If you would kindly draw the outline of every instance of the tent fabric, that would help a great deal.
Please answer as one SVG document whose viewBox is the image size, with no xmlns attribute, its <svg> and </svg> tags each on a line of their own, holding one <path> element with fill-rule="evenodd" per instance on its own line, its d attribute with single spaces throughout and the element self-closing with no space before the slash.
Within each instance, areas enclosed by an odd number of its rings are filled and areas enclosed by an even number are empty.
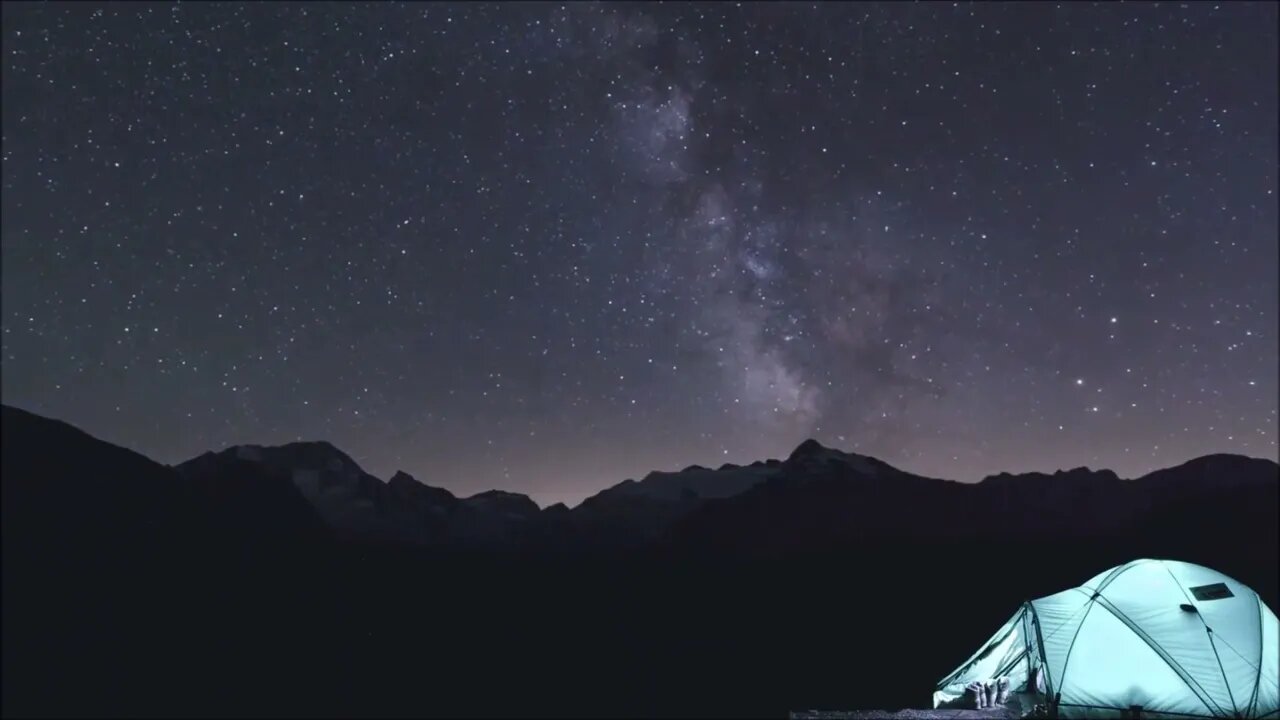
<svg viewBox="0 0 1280 720">
<path fill-rule="evenodd" d="M 1140 707 L 1142 717 L 1197 718 L 1280 718 L 1280 630 L 1275 613 L 1250 588 L 1212 569 L 1180 561 L 1139 559 L 1099 574 L 1078 587 L 1025 603 L 973 656 L 939 683 L 934 694 L 934 708 L 954 704 L 970 682 L 1008 677 L 1015 693 L 1034 697 L 1064 718 L 1111 717 Z M 1039 687 L 1027 687 L 1033 670 L 1039 668 Z"/>
</svg>

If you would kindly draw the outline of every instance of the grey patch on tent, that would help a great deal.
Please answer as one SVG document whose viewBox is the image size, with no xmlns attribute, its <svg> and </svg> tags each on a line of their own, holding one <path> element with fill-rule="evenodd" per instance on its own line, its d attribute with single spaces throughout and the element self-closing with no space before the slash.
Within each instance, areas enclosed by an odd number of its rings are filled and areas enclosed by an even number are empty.
<svg viewBox="0 0 1280 720">
<path fill-rule="evenodd" d="M 1215 583 L 1213 584 L 1188 588 L 1198 601 L 1207 601 L 1223 599 L 1234 597 L 1234 595 L 1224 583 Z"/>
</svg>

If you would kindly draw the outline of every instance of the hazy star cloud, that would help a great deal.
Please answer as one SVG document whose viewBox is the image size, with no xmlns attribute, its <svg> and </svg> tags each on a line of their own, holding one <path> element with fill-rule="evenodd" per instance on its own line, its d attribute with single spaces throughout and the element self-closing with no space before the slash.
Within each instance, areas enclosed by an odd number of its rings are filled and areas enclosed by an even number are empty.
<svg viewBox="0 0 1280 720">
<path fill-rule="evenodd" d="M 620 145 L 627 160 L 638 168 L 644 177 L 658 183 L 683 181 L 688 175 L 688 145 L 691 128 L 690 108 L 691 98 L 686 91 L 675 87 L 662 91 L 646 89 L 635 98 L 618 103 L 615 108 L 618 119 Z"/>
<path fill-rule="evenodd" d="M 1280 295 L 1277 284 L 1275 4 L 1000 6 L 529 3 L 504 5 L 146 6 L 5 5 L 0 259 L 4 401 L 67 420 L 169 463 L 234 443 L 329 439 L 383 478 L 399 469 L 463 493 L 498 487 L 571 502 L 628 476 L 727 458 L 740 463 L 787 452 L 808 435 L 924 473 L 970 480 L 1000 470 L 1110 467 L 1127 476 L 1215 451 L 1276 457 Z"/>
</svg>

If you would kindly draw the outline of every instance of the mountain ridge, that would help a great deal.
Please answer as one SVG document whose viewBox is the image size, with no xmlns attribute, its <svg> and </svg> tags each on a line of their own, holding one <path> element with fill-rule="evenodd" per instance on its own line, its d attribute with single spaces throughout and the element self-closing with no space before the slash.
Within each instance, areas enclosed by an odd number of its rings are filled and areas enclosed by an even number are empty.
<svg viewBox="0 0 1280 720">
<path fill-rule="evenodd" d="M 924 523 L 923 534 L 980 532 L 990 524 L 1025 525 L 1025 532 L 1113 532 L 1129 518 L 1161 505 L 1160 493 L 1182 496 L 1252 482 L 1251 478 L 1276 476 L 1280 465 L 1266 459 L 1226 453 L 1201 456 L 1127 480 L 1110 470 L 1080 467 L 1052 472 L 997 473 L 973 483 L 916 475 L 869 456 L 841 451 L 808 437 L 783 460 L 769 459 L 742 465 L 727 463 L 715 469 L 694 464 L 677 471 L 650 471 L 641 480 L 628 479 L 605 488 L 572 507 L 559 503 L 543 508 L 524 494 L 495 489 L 460 497 L 445 488 L 430 485 L 401 470 L 385 481 L 363 470 L 353 458 L 329 441 L 299 441 L 276 445 L 243 444 L 206 452 L 169 468 L 213 497 L 232 491 L 218 487 L 219 478 L 248 500 L 247 476 L 293 487 L 271 489 L 274 504 L 289 508 L 296 493 L 339 536 L 427 546 L 456 543 L 488 547 L 532 545 L 638 547 L 675 541 L 705 545 L 709 536 L 761 539 L 780 528 L 796 526 L 788 545 L 826 523 L 825 540 L 855 524 L 861 533 Z M 5 405 L 5 420 L 50 428 L 46 432 L 102 442 L 75 426 Z M 1064 517 L 1060 508 L 1084 503 L 1095 507 L 1087 524 Z M 1031 519 L 998 519 L 1016 505 Z M 295 508 L 287 511 L 301 525 L 303 512 Z M 146 456 L 121 448 L 134 462 Z"/>
<path fill-rule="evenodd" d="M 6 715 L 168 715 L 199 697 L 204 711 L 221 715 L 609 716 L 608 707 L 628 716 L 778 716 L 795 707 L 906 706 L 926 701 L 934 683 L 1026 598 L 1046 595 L 1135 557 L 1173 557 L 1213 567 L 1248 584 L 1273 606 L 1280 592 L 1276 509 L 1280 465 L 1233 454 L 1205 456 L 1125 482 L 1090 470 L 1040 475 L 1028 482 L 965 483 L 918 476 L 866 458 L 811 445 L 781 461 L 646 476 L 654 488 L 633 481 L 588 507 L 547 506 L 500 491 L 461 499 L 400 472 L 383 484 L 323 445 L 204 453 L 174 468 L 96 438 L 70 425 L 5 407 L 3 411 L 3 561 Z M 879 647 L 883 663 L 832 662 L 832 649 Z M 563 651 L 556 662 L 546 661 L 550 646 Z"/>
<path fill-rule="evenodd" d="M 604 487 L 575 504 L 564 502 L 551 503 L 544 507 L 529 498 L 541 511 L 559 505 L 575 510 L 593 498 L 624 487 L 641 486 L 652 480 L 667 479 L 687 473 L 717 473 L 778 466 L 797 458 L 844 459 L 866 462 L 872 467 L 887 469 L 895 473 L 925 477 L 898 468 L 873 456 L 867 456 L 824 445 L 814 438 L 807 438 L 799 443 L 785 459 L 767 458 L 745 464 L 725 463 L 715 468 L 692 463 L 679 470 L 651 470 L 639 480 L 629 478 Z M 207 450 L 189 459 L 165 466 L 176 468 L 205 456 L 232 452 L 246 459 L 265 454 L 279 456 L 287 454 L 312 460 L 325 455 L 388 486 L 397 478 L 402 482 L 408 480 L 433 490 L 447 493 L 461 500 L 492 493 L 530 497 L 522 493 L 495 487 L 460 497 L 442 486 L 429 485 L 403 469 L 396 470 L 389 479 L 384 480 L 363 470 L 357 461 L 330 440 L 299 440 L 276 445 L 245 443 L 227 446 L 221 450 Z M 1211 463 L 1278 463 L 1270 458 L 1231 453 L 1211 453 L 1192 457 L 1176 465 L 1153 469 L 1137 476 L 1123 477 L 1109 468 L 1092 469 L 1087 466 L 1046 470 L 1004 471 L 986 475 L 974 482 L 941 477 L 935 479 L 969 485 L 1020 479 L 1032 480 L 1092 477 L 1108 477 L 1123 482 L 1141 481 L 1152 476 L 1181 468 L 1196 467 Z M 86 437 L 99 439 L 76 425 L 4 403 L 3 408 L 61 425 Z M 151 461 L 144 453 L 119 445 L 108 444 Z M 310 463 L 302 469 L 314 468 L 314 463 Z"/>
</svg>

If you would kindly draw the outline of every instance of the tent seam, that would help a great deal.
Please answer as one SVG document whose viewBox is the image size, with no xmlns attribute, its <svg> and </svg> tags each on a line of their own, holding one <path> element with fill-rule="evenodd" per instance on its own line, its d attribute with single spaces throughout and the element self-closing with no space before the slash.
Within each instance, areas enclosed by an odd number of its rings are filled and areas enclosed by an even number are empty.
<svg viewBox="0 0 1280 720">
<path fill-rule="evenodd" d="M 994 677 L 1000 677 L 1005 675 L 1014 667 L 1026 658 L 1026 651 L 1024 650 L 1011 660 L 1004 665 L 999 667 L 996 672 Z"/>
<path fill-rule="evenodd" d="M 1228 679 L 1225 672 L 1225 668 L 1222 665 L 1212 631 L 1206 624 L 1205 627 L 1206 633 L 1213 651 L 1221 673 L 1228 692 L 1229 700 L 1231 701 L 1233 713 L 1237 716 L 1239 715 L 1239 710 L 1234 700 L 1234 696 Z"/>
<path fill-rule="evenodd" d="M 1191 675 L 1160 647 L 1149 638 L 1143 630 L 1109 602 L 1105 597 L 1099 595 L 1094 599 L 1118 620 L 1128 627 L 1179 675 L 1183 682 L 1202 702 L 1212 714 L 1216 708 L 1218 715 L 1211 715 L 1215 717 L 1225 716 L 1225 711 L 1216 703 Z"/>
<path fill-rule="evenodd" d="M 1061 673 L 1064 683 L 1068 667 L 1071 654 L 1074 648 L 1074 645 L 1078 638 L 1079 633 L 1087 620 L 1087 616 L 1091 611 L 1097 597 L 1099 597 L 1100 589 L 1092 595 L 1085 604 L 1085 612 L 1076 628 L 1072 638 L 1068 645 Z M 1075 588 L 1077 591 L 1084 592 L 1081 588 Z"/>
<path fill-rule="evenodd" d="M 1146 559 L 1141 559 L 1129 562 L 1117 568 L 1101 582 L 1095 591 L 1098 595 L 1120 575 L 1140 563 L 1150 561 Z M 1078 590 L 1083 588 L 1074 588 Z"/>
<path fill-rule="evenodd" d="M 1197 607 L 1195 614 L 1197 618 L 1201 620 L 1202 625 L 1206 631 L 1206 635 L 1220 670 L 1232 707 L 1233 714 L 1239 716 L 1239 709 L 1234 700 L 1234 694 L 1220 659 L 1213 633 Z M 1166 572 L 1189 604 L 1195 607 L 1194 602 L 1185 589 L 1163 560 L 1159 562 L 1161 566 Z"/>
<path fill-rule="evenodd" d="M 1087 602 L 1075 611 L 1049 633 L 1046 637 L 1050 639 L 1060 630 L 1067 625 L 1070 621 L 1074 619 L 1075 615 L 1083 611 L 1087 612 L 1088 604 Z M 1073 588 L 1073 590 L 1082 591 L 1082 588 Z"/>
<path fill-rule="evenodd" d="M 1222 643 L 1231 650 L 1250 667 L 1260 671 L 1259 666 L 1252 661 L 1245 657 L 1228 642 L 1225 640 L 1221 640 Z"/>
<path fill-rule="evenodd" d="M 939 682 L 935 689 L 940 690 L 951 684 L 961 675 L 967 670 L 971 669 L 973 665 L 982 658 L 984 651 L 988 651 L 993 645 L 997 644 L 1007 637 L 1008 633 L 1004 633 L 1006 634 L 994 636 L 977 651 L 969 660 Z M 1019 611 L 1025 614 L 1025 608 Z M 1012 632 L 1013 628 L 1009 631 Z"/>
<path fill-rule="evenodd" d="M 1022 624 L 1021 630 L 1024 641 L 1024 654 L 1027 660 L 1028 672 L 1028 692 L 1038 692 L 1039 682 L 1037 681 L 1033 687 L 1030 683 L 1033 679 L 1032 674 L 1032 664 L 1033 660 L 1032 651 L 1032 639 L 1030 631 L 1031 620 L 1028 614 L 1031 601 L 1028 600 L 1023 603 L 1022 616 L 1021 620 Z M 1044 663 L 1042 657 L 1039 666 L 1039 673 L 1044 674 Z"/>
<path fill-rule="evenodd" d="M 1193 601 L 1176 577 L 1164 562 L 1161 560 L 1161 565 L 1165 570 L 1188 602 L 1189 603 L 1193 603 Z"/>
<path fill-rule="evenodd" d="M 1247 710 L 1247 714 L 1251 715 L 1255 712 L 1261 684 L 1262 676 L 1261 670 L 1264 659 L 1265 647 L 1265 614 L 1262 609 L 1262 604 L 1259 595 L 1254 591 L 1255 603 L 1258 609 L 1259 617 L 1259 645 L 1258 662 L 1256 667 L 1257 673 L 1253 693 Z"/>
<path fill-rule="evenodd" d="M 1032 615 L 1040 657 L 1041 665 L 1044 670 L 1046 681 L 1046 693 L 1051 699 L 1054 695 L 1053 679 L 1047 662 L 1039 618 L 1033 602 L 1028 602 Z"/>
</svg>

